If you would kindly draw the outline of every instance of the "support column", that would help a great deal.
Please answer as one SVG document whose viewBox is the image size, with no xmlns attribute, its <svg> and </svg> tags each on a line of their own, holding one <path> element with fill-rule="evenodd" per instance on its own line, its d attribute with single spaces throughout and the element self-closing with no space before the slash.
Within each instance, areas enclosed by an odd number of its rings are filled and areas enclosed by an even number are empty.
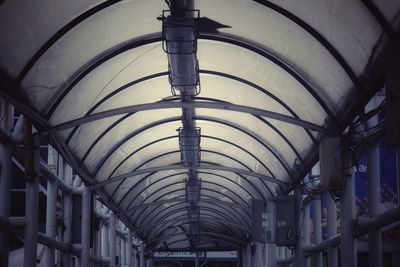
<svg viewBox="0 0 400 267">
<path fill-rule="evenodd" d="M 12 143 L 0 143 L 0 217 L 7 218 L 10 216 L 11 208 L 11 189 L 12 167 Z M 0 266 L 8 267 L 9 241 L 9 231 L 4 228 L 0 228 Z M 2 112 L 1 116 L 2 120 L 1 127 L 4 131 L 8 132 L 12 129 L 13 121 L 13 115 L 12 108 L 7 102 L 3 101 L 2 106 Z"/>
<path fill-rule="evenodd" d="M 109 232 L 108 227 L 103 221 L 101 224 L 101 256 L 104 257 L 108 257 L 109 255 Z"/>
<path fill-rule="evenodd" d="M 63 242 L 67 244 L 71 244 L 72 240 L 72 197 L 71 192 L 63 192 L 63 206 L 62 210 L 63 214 L 63 224 L 64 228 L 63 233 Z M 65 184 L 71 187 L 73 186 L 73 172 L 71 167 L 67 163 L 63 163 L 63 167 L 59 170 L 59 174 L 62 173 L 63 179 Z M 62 253 L 62 262 L 64 267 L 71 267 L 71 254 L 67 253 Z"/>
<path fill-rule="evenodd" d="M 337 211 L 336 204 L 329 193 L 326 193 L 327 207 L 327 226 L 328 238 L 330 238 L 336 235 L 337 233 Z M 333 246 L 329 246 L 328 249 L 328 267 L 338 267 L 338 252 L 337 247 Z"/>
<path fill-rule="evenodd" d="M 36 266 L 37 255 L 38 231 L 38 225 L 39 205 L 38 201 L 39 183 L 40 145 L 40 138 L 38 134 L 32 135 L 32 126 L 30 121 L 26 119 L 24 127 L 24 145 L 26 145 L 27 152 L 25 159 L 26 183 L 26 195 L 25 212 L 26 224 L 24 238 L 24 267 L 32 267 Z"/>
<path fill-rule="evenodd" d="M 252 260 L 251 249 L 251 245 L 249 244 L 247 244 L 246 249 L 246 267 L 252 267 Z"/>
<path fill-rule="evenodd" d="M 138 252 L 136 248 L 133 250 L 133 267 L 139 267 L 138 260 L 137 261 Z"/>
<path fill-rule="evenodd" d="M 296 208 L 299 215 L 298 216 L 298 225 L 296 231 L 296 233 L 300 233 L 300 235 L 298 239 L 297 237 L 296 243 L 296 247 L 294 251 L 294 257 L 293 266 L 298 267 L 304 267 L 304 254 L 303 252 L 304 236 L 302 232 L 300 232 L 301 228 L 300 227 L 304 226 L 304 211 L 302 198 L 302 194 L 300 189 L 295 189 L 296 203 Z"/>
<path fill-rule="evenodd" d="M 109 232 L 110 234 L 109 242 L 109 246 L 110 250 L 109 249 L 110 261 L 110 267 L 115 267 L 116 265 L 116 219 L 114 214 L 112 214 L 110 218 Z"/>
<path fill-rule="evenodd" d="M 269 256 L 270 260 L 269 261 L 269 265 L 270 263 L 269 267 L 277 267 L 277 249 L 275 244 L 268 244 Z"/>
<path fill-rule="evenodd" d="M 54 240 L 56 237 L 57 228 L 56 221 L 56 215 L 57 193 L 57 180 L 53 181 L 47 180 L 47 188 L 46 211 L 46 235 Z M 52 247 L 47 247 L 45 254 L 45 266 L 50 267 L 54 267 L 55 263 L 55 249 Z"/>
<path fill-rule="evenodd" d="M 195 267 L 199 267 L 200 266 L 199 263 L 199 254 L 200 253 L 196 252 L 195 257 Z"/>
<path fill-rule="evenodd" d="M 117 266 L 121 266 L 121 238 L 118 233 L 116 237 L 116 255 L 118 263 Z"/>
<path fill-rule="evenodd" d="M 127 248 L 126 253 L 126 265 L 129 267 L 133 267 L 132 260 L 133 251 L 132 242 L 132 234 L 131 230 L 128 230 L 127 236 L 127 240 L 126 247 Z"/>
<path fill-rule="evenodd" d="M 142 240 L 140 243 L 140 267 L 145 267 L 145 263 L 144 250 L 144 244 Z"/>
<path fill-rule="evenodd" d="M 303 235 L 303 239 L 304 245 L 309 245 L 310 243 L 310 235 L 311 237 L 310 228 L 310 207 L 309 203 L 308 203 L 304 205 L 304 216 Z M 310 267 L 311 259 L 311 257 L 309 256 L 304 258 L 304 266 L 306 267 Z"/>
<path fill-rule="evenodd" d="M 81 266 L 89 266 L 90 262 L 90 233 L 91 211 L 91 189 L 87 187 L 83 189 L 82 196 L 82 216 L 81 241 L 82 245 L 81 258 Z"/>
<path fill-rule="evenodd" d="M 368 213 L 370 218 L 379 215 L 381 209 L 380 178 L 379 153 L 379 144 L 374 144 L 368 148 L 367 154 L 368 160 L 367 170 L 368 184 Z M 369 242 L 368 240 L 369 248 L 369 265 L 376 267 L 382 267 L 382 246 L 381 229 L 369 231 Z"/>
<path fill-rule="evenodd" d="M 321 196 L 318 192 L 317 194 L 313 194 L 313 201 L 312 199 L 313 211 L 314 231 L 314 244 L 316 245 L 322 242 L 322 238 L 321 209 Z M 318 267 L 322 267 L 323 265 L 323 261 L 322 252 L 319 252 L 315 253 L 315 266 Z"/>
<path fill-rule="evenodd" d="M 352 164 L 350 155 L 347 155 L 347 160 L 344 161 L 345 171 L 345 184 L 342 193 L 340 204 L 341 231 L 341 267 L 352 267 L 357 266 L 357 260 L 356 241 L 353 237 L 353 227 L 355 215 L 355 187 L 354 172 Z"/>
<path fill-rule="evenodd" d="M 121 261 L 121 266 L 125 266 L 126 264 L 126 243 L 124 239 L 125 238 L 121 238 L 121 258 L 120 263 Z"/>
</svg>

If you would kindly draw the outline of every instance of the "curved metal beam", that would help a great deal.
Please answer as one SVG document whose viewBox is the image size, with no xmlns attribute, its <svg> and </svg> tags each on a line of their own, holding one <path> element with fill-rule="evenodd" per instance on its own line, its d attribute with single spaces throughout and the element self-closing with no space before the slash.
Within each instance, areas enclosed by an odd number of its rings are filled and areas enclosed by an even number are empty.
<svg viewBox="0 0 400 267">
<path fill-rule="evenodd" d="M 223 232 L 227 230 L 236 236 L 246 239 L 250 235 L 251 229 L 245 229 L 245 227 L 238 227 L 230 223 L 225 223 L 220 221 L 220 219 L 216 220 L 212 217 L 206 217 L 202 216 L 198 223 L 209 224 L 213 224 L 219 229 L 221 226 L 224 231 Z M 153 227 L 146 227 L 143 232 L 145 232 L 149 240 L 154 236 L 156 236 L 160 233 L 165 231 L 165 230 L 176 226 L 176 222 L 180 226 L 185 224 L 192 223 L 185 216 L 181 216 L 173 219 L 163 220 L 164 224 L 156 223 L 158 224 L 153 224 Z M 149 230 L 151 231 L 146 231 Z"/>
<path fill-rule="evenodd" d="M 239 250 L 243 249 L 244 246 L 240 246 L 231 242 L 226 240 L 222 240 L 217 238 L 207 237 L 201 237 L 202 240 L 205 240 L 210 242 L 221 243 L 228 245 L 230 247 L 235 248 Z M 191 240 L 187 237 L 185 238 L 173 241 L 168 243 L 167 241 L 165 244 L 165 246 L 170 246 L 177 243 L 185 241 L 189 241 Z M 201 243 L 200 241 L 199 243 Z"/>
<path fill-rule="evenodd" d="M 283 158 L 275 148 L 276 147 L 271 147 L 270 143 L 258 136 L 258 134 L 251 131 L 242 127 L 242 126 L 229 121 L 222 120 L 214 117 L 204 116 L 195 116 L 193 119 L 200 121 L 206 121 L 211 122 L 229 127 L 241 132 L 250 137 L 260 144 L 270 152 L 282 166 L 284 170 L 288 173 L 289 178 L 292 179 L 292 178 L 288 164 L 284 162 Z M 138 134 L 142 133 L 154 127 L 164 124 L 180 121 L 182 117 L 177 116 L 175 117 L 167 118 L 157 121 L 153 122 L 142 127 L 134 131 L 129 134 L 124 138 L 120 140 L 104 155 L 100 161 L 94 169 L 92 176 L 96 176 L 98 172 L 111 155 L 120 148 L 120 147 Z M 275 178 L 272 173 L 270 174 Z"/>
<path fill-rule="evenodd" d="M 250 87 L 261 92 L 274 100 L 284 108 L 295 118 L 300 118 L 287 104 L 270 92 L 262 87 L 245 79 L 227 73 L 210 70 L 200 69 L 199 72 L 201 74 L 206 74 L 221 77 L 245 84 Z M 158 73 L 152 74 L 135 80 L 124 85 L 116 89 L 101 99 L 96 103 L 88 110 L 84 116 L 87 116 L 91 114 L 101 105 L 119 93 L 137 84 L 153 79 L 168 75 L 168 72 L 160 72 Z M 77 130 L 79 126 L 75 126 L 74 128 L 68 136 L 66 141 L 67 145 Z M 316 143 L 315 139 L 308 129 L 305 130 L 313 142 Z M 287 140 L 288 144 L 292 147 L 293 145 Z M 204 99 L 201 97 L 197 97 L 194 99 Z M 207 99 L 212 101 L 216 101 L 216 99 Z M 281 133 L 277 132 L 280 135 L 283 137 Z M 227 103 L 229 103 L 225 101 L 219 101 Z M 294 151 L 298 153 L 293 147 Z"/>
<path fill-rule="evenodd" d="M 109 117 L 143 111 L 174 108 L 199 108 L 224 110 L 240 112 L 273 119 L 322 133 L 328 135 L 337 135 L 338 133 L 331 129 L 306 121 L 286 115 L 267 110 L 260 109 L 246 106 L 227 103 L 209 102 L 202 102 L 194 101 L 192 102 L 161 102 L 145 104 L 141 104 L 122 107 L 100 112 L 69 121 L 54 126 L 49 129 L 50 132 L 55 132 L 65 130 L 73 127 Z"/>
<path fill-rule="evenodd" d="M 111 172 L 107 179 L 111 178 L 113 175 L 121 165 L 134 155 L 141 150 L 154 144 L 165 140 L 174 138 L 178 138 L 178 135 L 173 135 L 175 136 L 170 136 L 164 137 L 146 144 L 137 149 L 128 155 L 117 164 Z M 236 147 L 241 150 L 248 154 L 252 157 L 270 173 L 271 173 L 270 169 L 259 159 L 252 153 L 246 149 L 239 145 L 234 143 L 217 137 L 206 135 L 201 135 L 201 138 L 207 138 L 220 141 Z M 150 176 L 153 174 L 149 174 L 136 183 L 121 199 L 119 203 L 121 203 L 125 197 L 126 197 L 128 192 L 133 191 L 134 188 L 141 182 L 145 180 L 145 178 Z M 241 177 L 246 181 L 262 196 L 261 192 L 259 191 L 257 187 L 253 185 L 253 183 L 242 176 Z M 262 183 L 272 196 L 272 192 L 268 185 L 264 183 L 264 180 Z M 119 185 L 119 187 L 122 183 L 122 181 Z"/>
<path fill-rule="evenodd" d="M 53 45 L 67 33 L 80 23 L 82 22 L 91 16 L 116 3 L 120 2 L 122 0 L 109 0 L 101 3 L 91 8 L 75 18 L 64 26 L 49 38 L 29 60 L 17 77 L 16 81 L 19 83 L 23 80 L 26 75 L 36 63 L 40 58 L 40 57 L 46 53 L 49 48 Z"/>
<path fill-rule="evenodd" d="M 149 210 L 149 206 L 145 208 L 136 215 L 137 218 L 133 221 L 135 225 L 138 221 L 138 219 L 143 217 L 142 216 L 146 213 L 147 215 L 141 220 L 141 224 L 151 213 L 153 213 L 157 211 L 157 209 L 162 208 L 163 203 L 159 205 Z M 235 209 L 230 206 L 223 207 L 218 203 L 213 203 L 213 205 L 227 211 L 229 210 L 231 215 L 235 217 L 238 216 L 237 218 L 239 218 L 240 217 L 246 223 L 247 219 L 243 217 L 242 213 Z M 208 188 L 202 188 L 202 191 L 201 196 L 207 197 L 209 198 L 216 199 L 215 197 L 207 195 L 205 195 L 205 192 L 210 191 L 214 193 L 221 194 L 229 198 L 232 202 L 236 203 L 233 199 L 215 190 Z M 153 201 L 157 201 L 162 199 L 167 196 L 173 193 L 182 192 L 183 192 L 182 197 L 184 196 L 184 189 L 180 188 L 181 189 L 178 189 L 167 192 L 153 200 Z M 251 217 L 248 211 L 246 209 L 242 211 L 244 211 L 244 216 L 245 214 L 249 220 Z M 130 218 L 134 216 L 136 211 L 135 211 L 128 217 Z M 198 203 L 201 204 L 207 204 L 205 203 Z M 206 207 L 210 208 L 209 206 Z"/>
<path fill-rule="evenodd" d="M 181 216 L 173 219 L 163 220 L 141 228 L 138 232 L 143 232 L 145 236 L 151 238 L 157 233 L 163 231 L 171 226 L 175 223 L 190 222 L 187 218 L 187 216 Z M 245 237 L 250 235 L 251 229 L 238 224 L 233 223 L 230 221 L 223 220 L 219 218 L 215 221 L 215 217 L 201 216 L 199 222 L 210 222 L 222 225 L 224 228 L 228 228 L 232 232 Z"/>
<path fill-rule="evenodd" d="M 91 186 L 91 187 L 96 188 L 101 187 L 107 184 L 122 180 L 129 178 L 133 176 L 142 174 L 168 170 L 177 170 L 188 169 L 181 165 L 167 165 L 165 166 L 161 166 L 138 170 L 116 176 L 112 177 L 105 181 L 103 181 Z M 249 176 L 268 181 L 283 186 L 289 185 L 288 183 L 275 179 L 275 178 L 258 173 L 241 169 L 223 166 L 214 165 L 216 166 L 203 165 L 199 164 L 201 165 L 196 169 L 203 170 L 215 170 L 231 172 L 238 173 Z"/>
<path fill-rule="evenodd" d="M 214 232 L 218 233 L 223 233 L 226 235 L 231 234 L 231 235 L 245 239 L 245 235 L 243 235 L 243 233 L 238 232 L 231 228 L 226 228 L 226 225 L 222 225 L 217 221 L 206 221 L 202 220 L 204 221 L 199 221 L 200 225 L 200 228 L 202 228 L 201 225 L 209 226 L 213 231 Z M 168 229 L 181 227 L 185 225 L 193 223 L 189 221 L 180 221 L 182 222 L 178 222 L 178 224 L 172 224 L 167 227 L 160 228 L 156 231 L 148 235 L 148 240 L 157 239 L 157 237 L 161 235 L 160 234 L 164 233 L 164 231 Z"/>
<path fill-rule="evenodd" d="M 231 156 L 227 155 L 226 154 L 211 150 L 204 150 L 203 148 L 202 152 L 205 152 L 218 155 L 224 157 L 225 157 L 237 163 L 245 168 L 250 171 L 252 171 L 250 167 L 249 167 L 244 163 Z M 136 167 L 133 171 L 140 169 L 143 166 L 151 162 L 152 161 L 157 159 L 166 155 L 175 154 L 181 153 L 180 149 L 175 151 L 171 151 L 166 153 L 160 154 L 154 157 L 143 162 Z M 125 180 L 118 184 L 118 186 L 112 191 L 111 196 L 112 196 L 117 192 L 122 185 Z"/>
<path fill-rule="evenodd" d="M 347 74 L 354 84 L 356 88 L 360 91 L 362 91 L 362 87 L 360 82 L 357 76 L 344 58 L 329 41 L 310 25 L 303 20 L 281 7 L 275 4 L 270 1 L 264 0 L 252 0 L 254 1 L 266 7 L 267 7 L 284 16 L 302 28 L 306 31 L 323 45 L 341 66 Z"/>
<path fill-rule="evenodd" d="M 244 210 L 246 215 L 250 216 L 248 212 L 250 209 L 247 203 L 237 194 L 234 191 L 220 185 L 219 186 L 228 191 L 234 196 L 241 200 L 245 204 L 242 205 L 235 201 L 232 197 L 214 189 L 210 188 L 203 187 L 200 189 L 204 192 L 201 192 L 201 196 L 210 197 L 202 194 L 209 191 L 227 198 L 231 200 L 233 205 L 228 205 L 229 202 L 225 203 L 225 200 L 218 204 L 218 201 L 211 202 L 209 201 L 202 201 L 205 203 L 209 203 L 216 204 L 225 205 L 229 207 L 234 207 L 238 208 L 242 207 L 247 207 L 241 210 Z M 161 191 L 155 191 L 142 200 L 140 204 L 134 207 L 139 207 L 145 204 L 145 207 L 137 209 L 132 209 L 131 213 L 133 211 L 132 215 L 134 215 L 136 211 L 142 209 L 146 209 L 155 205 L 155 202 L 164 201 L 163 197 L 171 194 L 172 193 L 176 193 L 180 191 L 184 191 L 184 188 L 178 188 L 178 189 L 167 192 L 160 196 L 156 196 L 155 195 Z M 179 185 L 184 183 L 184 181 L 180 181 L 178 182 L 172 183 L 165 187 L 161 190 L 167 189 L 169 187 Z M 149 199 L 153 197 L 154 196 L 156 198 L 151 200 L 152 203 L 144 203 Z M 211 182 L 205 182 L 204 180 L 204 184 L 211 184 L 217 186 L 218 184 Z M 169 202 L 159 202 L 159 206 Z M 126 211 L 131 209 L 131 206 L 124 210 Z M 176 202 L 175 200 L 171 202 Z M 181 195 L 184 196 L 184 194 Z M 214 199 L 217 200 L 219 199 Z"/>
<path fill-rule="evenodd" d="M 183 203 L 188 201 L 184 198 L 172 198 L 174 199 L 159 200 L 155 202 L 148 203 L 137 205 L 139 206 L 134 206 L 124 210 L 122 210 L 118 213 L 117 214 L 135 211 L 141 209 L 142 209 L 153 206 L 168 203 L 176 203 L 174 202 Z M 199 203 L 207 203 L 224 205 L 240 209 L 245 209 L 250 210 L 249 206 L 242 205 L 235 203 L 231 203 L 231 202 L 214 199 L 200 199 Z"/>
<path fill-rule="evenodd" d="M 200 236 L 203 235 L 207 236 L 208 235 L 215 236 L 219 238 L 219 239 L 222 238 L 222 239 L 231 241 L 239 243 L 245 245 L 247 245 L 248 242 L 243 241 L 223 234 L 221 234 L 210 232 L 200 232 Z M 153 243 L 158 240 L 167 238 L 172 237 L 175 235 L 173 234 L 169 234 L 162 236 L 158 237 L 155 239 L 147 241 L 147 243 Z M 189 235 L 191 233 L 187 232 L 180 232 L 179 234 Z"/>
<path fill-rule="evenodd" d="M 168 179 L 174 178 L 179 175 L 187 174 L 187 172 L 180 172 L 180 173 L 168 175 L 163 177 L 159 178 L 152 183 L 144 187 L 138 192 L 134 193 L 134 197 L 126 207 L 129 209 L 134 201 L 146 190 L 156 184 L 160 182 L 162 182 Z M 237 186 L 247 193 L 250 197 L 254 195 L 251 193 L 245 188 L 240 184 L 224 176 L 215 173 L 207 172 L 201 172 L 197 171 L 200 179 L 202 174 L 204 174 L 209 175 L 217 177 L 217 179 L 223 179 L 228 181 L 232 183 L 236 186 Z M 132 192 L 135 187 L 139 184 L 145 181 L 150 178 L 150 176 L 155 173 L 153 173 L 149 175 L 144 177 L 128 190 L 121 199 L 118 203 L 118 206 L 121 206 L 121 204 L 125 197 Z M 255 190 L 263 200 L 264 199 L 266 198 L 261 194 L 255 186 Z"/>
<path fill-rule="evenodd" d="M 149 220 L 145 219 L 149 222 L 139 224 L 139 228 L 143 230 L 141 235 L 148 236 L 153 233 L 155 229 L 150 229 L 145 226 L 172 219 L 174 215 L 174 218 L 182 217 L 187 216 L 187 209 L 186 205 L 182 206 L 182 204 L 174 204 L 174 209 L 163 215 L 154 217 Z M 221 211 L 221 209 L 216 209 L 221 207 L 218 206 L 214 207 L 206 207 L 202 206 L 200 210 L 200 221 L 202 217 L 213 218 L 213 220 L 218 220 L 234 222 L 236 224 L 243 224 L 243 222 L 239 221 L 238 218 L 233 217 L 229 216 Z M 243 225 L 249 225 L 248 221 Z M 233 214 L 228 214 L 231 215 Z"/>
<path fill-rule="evenodd" d="M 178 217 L 171 219 L 159 221 L 154 223 L 145 225 L 140 228 L 134 229 L 139 232 L 145 231 L 148 229 L 155 229 L 159 225 L 167 225 L 168 223 L 172 223 L 184 221 L 188 221 L 187 216 L 181 216 L 183 217 Z M 232 226 L 240 229 L 245 231 L 250 234 L 251 230 L 250 227 L 247 227 L 241 224 L 236 224 L 229 220 L 226 220 L 218 219 L 218 222 L 223 223 L 221 224 Z M 213 217 L 201 216 L 200 221 L 202 220 L 207 221 L 211 221 L 216 218 Z"/>
</svg>

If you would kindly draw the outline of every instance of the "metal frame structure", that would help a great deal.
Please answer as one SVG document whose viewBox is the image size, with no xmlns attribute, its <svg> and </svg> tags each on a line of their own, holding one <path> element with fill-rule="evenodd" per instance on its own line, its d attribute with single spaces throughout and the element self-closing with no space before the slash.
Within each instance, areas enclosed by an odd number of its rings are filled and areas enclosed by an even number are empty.
<svg viewBox="0 0 400 267">
<path fill-rule="evenodd" d="M 6 73 L 7 67 L 0 69 L 1 124 L 0 129 L 0 266 L 9 266 L 9 246 L 15 237 L 23 241 L 23 267 L 34 266 L 42 260 L 46 266 L 105 266 L 152 267 L 152 251 L 239 250 L 242 267 L 312 266 L 323 267 L 325 258 L 328 267 L 357 266 L 357 254 L 367 248 L 370 265 L 381 267 L 383 251 L 400 252 L 400 246 L 384 242 L 381 235 L 387 228 L 399 226 L 400 216 L 399 206 L 382 211 L 380 196 L 380 175 L 378 139 L 382 137 L 381 125 L 377 118 L 380 106 L 371 108 L 374 116 L 368 117 L 369 102 L 378 91 L 386 86 L 385 74 L 387 46 L 398 45 L 400 35 L 395 23 L 376 1 L 364 0 L 357 4 L 360 10 L 372 18 L 378 26 L 373 30 L 381 33 L 361 71 L 355 71 L 352 60 L 330 37 L 315 25 L 314 18 L 306 18 L 302 12 L 290 11 L 290 4 L 254 0 L 260 10 L 271 12 L 310 39 L 334 61 L 350 85 L 338 110 L 325 94 L 331 87 L 313 80 L 312 72 L 269 43 L 261 43 L 245 34 L 199 28 L 204 21 L 220 24 L 207 17 L 194 16 L 194 0 L 166 0 L 171 9 L 178 7 L 185 12 L 183 17 L 174 18 L 173 11 L 168 18 L 163 10 L 161 30 L 136 35 L 130 33 L 94 53 L 67 72 L 41 106 L 31 105 L 30 98 L 40 98 L 41 94 L 24 84 L 54 48 L 91 20 L 125 4 L 122 0 L 107 0 L 67 15 L 71 17 L 47 33 L 48 39 L 37 47 L 15 73 L 15 79 Z M 211 67 L 200 69 L 203 63 L 197 60 L 197 41 L 218 46 L 228 45 L 239 51 L 250 52 L 280 71 L 283 76 L 295 82 L 323 114 L 321 122 L 315 123 L 295 107 L 286 98 L 272 93 L 274 89 L 237 74 Z M 161 43 L 168 59 L 167 70 L 146 70 L 137 77 L 125 80 L 105 93 L 100 92 L 90 107 L 71 119 L 55 121 L 57 114 L 78 86 L 102 67 L 107 68 L 131 50 Z M 283 194 L 296 194 L 300 214 L 295 248 L 277 247 L 273 244 L 252 243 L 250 238 L 252 221 L 250 204 L 252 198 L 266 199 Z M 317 175 L 312 168 L 318 161 L 318 145 L 322 139 L 329 136 L 344 137 L 343 186 L 338 197 L 331 197 L 338 192 L 325 192 L 313 181 L 307 181 L 307 174 Z M 233 82 L 263 95 L 282 111 L 226 101 L 218 95 L 200 96 L 200 80 L 208 76 L 228 83 Z M 172 96 L 109 108 L 103 108 L 136 87 L 156 84 L 159 79 L 165 79 L 172 88 Z M 355 212 L 355 188 L 354 159 L 365 150 L 368 158 L 368 218 L 357 218 Z M 24 184 L 24 209 L 23 216 L 14 216 L 10 203 L 14 193 L 14 169 L 24 174 L 20 181 Z M 94 135 L 82 153 L 75 146 L 87 125 L 113 121 Z M 132 120 L 158 112 L 167 112 L 167 116 L 140 122 L 102 150 L 103 144 Z M 132 145 L 142 135 L 150 135 L 158 127 L 166 127 L 178 125 L 178 135 L 170 132 L 149 138 L 146 142 Z M 307 141 L 307 151 L 302 151 L 289 133 L 282 130 L 293 126 Z M 322 234 L 322 196 L 327 199 L 327 237 Z M 203 126 L 225 129 L 232 137 L 209 134 L 199 128 Z M 234 113 L 260 124 L 259 129 L 247 127 L 245 122 L 233 119 Z M 178 33 L 179 39 L 167 39 L 177 26 L 189 28 L 188 34 Z M 353 122 L 356 117 L 366 125 L 360 133 L 354 133 Z M 219 150 L 202 145 L 208 142 L 217 145 Z M 277 136 L 277 140 L 267 137 L 263 130 Z M 218 112 L 233 113 L 232 117 L 219 116 Z M 171 47 L 193 49 L 171 52 Z M 180 79 L 194 81 L 190 84 L 176 82 Z M 362 235 L 368 235 L 368 242 L 358 240 Z M 245 137 L 236 144 L 235 134 Z M 243 158 L 236 157 L 235 150 L 244 154 Z M 179 110 L 179 114 L 168 116 L 169 112 Z M 40 222 L 46 227 L 39 232 Z M 340 232 L 337 220 L 338 213 L 340 218 Z M 212 115 L 200 115 L 206 110 Z M 196 132 L 193 142 L 190 132 Z M 176 140 L 176 147 L 168 146 Z M 397 147 L 397 164 L 400 157 Z M 0 51 L 0 63 L 4 52 Z M 134 149 L 126 149 L 130 143 Z"/>
</svg>

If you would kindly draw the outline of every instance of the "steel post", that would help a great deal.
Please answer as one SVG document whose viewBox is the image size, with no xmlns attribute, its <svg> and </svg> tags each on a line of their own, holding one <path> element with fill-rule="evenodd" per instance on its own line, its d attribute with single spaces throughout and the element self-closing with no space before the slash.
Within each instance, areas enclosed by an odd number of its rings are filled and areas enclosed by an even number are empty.
<svg viewBox="0 0 400 267">
<path fill-rule="evenodd" d="M 145 267 L 146 263 L 145 265 L 144 245 L 143 241 L 141 241 L 140 244 L 140 263 L 139 261 L 140 267 Z"/>
<path fill-rule="evenodd" d="M 32 126 L 29 120 L 25 122 L 24 139 L 24 144 L 27 150 L 25 161 L 26 166 L 25 167 L 27 177 L 26 188 L 26 195 L 25 212 L 26 224 L 24 238 L 24 267 L 32 267 L 36 266 L 37 254 L 38 232 L 38 218 L 39 212 L 38 201 L 39 183 L 40 149 L 40 137 L 36 134 L 32 136 Z"/>
<path fill-rule="evenodd" d="M 246 247 L 246 267 L 252 267 L 252 259 L 251 250 L 251 246 L 249 243 Z"/>
<path fill-rule="evenodd" d="M 91 212 L 91 190 L 88 186 L 83 190 L 82 195 L 82 214 L 81 237 L 82 248 L 81 253 L 81 266 L 89 266 L 90 262 L 90 234 Z"/>
<path fill-rule="evenodd" d="M 57 192 L 57 180 L 53 181 L 47 180 L 47 188 L 46 211 L 46 233 L 48 237 L 55 239 L 57 230 L 56 217 Z M 47 246 L 45 254 L 45 266 L 49 267 L 53 267 L 55 263 L 55 248 Z"/>
<path fill-rule="evenodd" d="M 4 143 L 0 141 L 0 217 L 7 218 L 10 216 L 11 192 L 12 164 L 12 146 L 11 142 L 4 142 Z M 4 131 L 9 137 L 14 124 L 14 108 L 8 103 L 4 100 L 2 100 L 1 121 L 0 131 Z M 9 231 L 5 228 L 0 228 L 0 266 L 8 266 L 9 242 Z"/>
<path fill-rule="evenodd" d="M 303 229 L 302 227 L 303 233 L 303 245 L 307 245 L 306 246 L 310 244 L 310 235 L 311 237 L 310 228 L 310 206 L 308 202 L 307 204 L 305 204 L 303 208 L 304 210 L 304 216 Z M 310 267 L 311 258 L 306 256 L 304 259 L 304 266 L 306 267 Z"/>
<path fill-rule="evenodd" d="M 126 243 L 124 239 L 122 237 L 121 239 L 121 258 L 120 263 L 121 261 L 121 266 L 125 266 L 126 264 Z"/>
<path fill-rule="evenodd" d="M 133 267 L 132 257 L 133 255 L 132 238 L 132 234 L 131 230 L 128 230 L 127 236 L 126 249 L 126 263 L 127 267 Z"/>
<path fill-rule="evenodd" d="M 116 240 L 116 257 L 118 262 L 118 266 L 122 265 L 121 264 L 121 238 L 117 233 Z"/>
<path fill-rule="evenodd" d="M 355 185 L 354 172 L 352 164 L 350 155 L 346 155 L 347 160 L 344 161 L 345 171 L 345 182 L 340 201 L 341 234 L 341 267 L 352 267 L 357 266 L 357 262 L 356 241 L 353 236 L 353 227 L 355 215 Z"/>
<path fill-rule="evenodd" d="M 109 232 L 108 227 L 103 221 L 101 224 L 101 256 L 104 257 L 108 257 L 109 255 Z"/>
<path fill-rule="evenodd" d="M 312 202 L 313 208 L 313 212 L 314 232 L 314 244 L 316 245 L 322 242 L 322 237 L 321 208 L 321 196 L 318 192 L 318 194 L 313 194 L 313 198 Z M 323 261 L 322 254 L 323 253 L 319 252 L 315 254 L 315 266 L 318 267 L 322 267 L 323 265 Z"/>
<path fill-rule="evenodd" d="M 109 241 L 109 249 L 110 263 L 110 267 L 115 267 L 116 265 L 116 218 L 114 214 L 112 214 L 110 218 L 109 233 L 110 234 Z"/>
<path fill-rule="evenodd" d="M 63 200 L 63 205 L 62 209 L 63 215 L 63 239 L 62 239 L 64 243 L 71 244 L 72 240 L 72 197 L 71 192 L 64 191 L 62 194 Z M 62 168 L 59 169 L 59 174 L 63 173 L 62 174 L 65 185 L 72 187 L 73 185 L 73 172 L 71 167 L 67 163 L 63 163 Z M 63 253 L 62 258 L 62 262 L 64 267 L 70 267 L 72 259 L 70 253 Z"/>
<path fill-rule="evenodd" d="M 327 205 L 327 229 L 328 239 L 332 237 L 337 235 L 337 211 L 336 204 L 329 193 L 325 194 Z M 337 247 L 333 246 L 329 246 L 328 249 L 328 267 L 337 267 L 338 265 L 338 254 Z"/>
<path fill-rule="evenodd" d="M 379 215 L 381 208 L 380 178 L 379 153 L 379 144 L 374 144 L 369 147 L 367 153 L 368 163 L 367 167 L 368 189 L 368 209 L 369 217 L 371 218 Z M 382 267 L 382 245 L 381 230 L 377 229 L 369 232 L 369 262 L 371 266 L 378 267 Z"/>
<path fill-rule="evenodd" d="M 134 249 L 133 252 L 133 267 L 139 267 L 138 261 L 137 258 L 138 254 L 137 256 L 138 252 L 137 254 L 137 249 Z"/>
</svg>

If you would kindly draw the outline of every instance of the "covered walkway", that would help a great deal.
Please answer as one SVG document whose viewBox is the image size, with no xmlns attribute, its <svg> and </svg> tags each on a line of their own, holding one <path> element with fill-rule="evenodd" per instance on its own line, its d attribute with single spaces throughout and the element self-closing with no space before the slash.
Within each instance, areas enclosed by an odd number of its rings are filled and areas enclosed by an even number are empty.
<svg viewBox="0 0 400 267">
<path fill-rule="evenodd" d="M 400 134 L 400 0 L 353 0 L 349 1 L 297 0 L 288 1 L 238 0 L 85 0 L 53 1 L 2 0 L 0 4 L 0 86 L 1 108 L 0 149 L 0 266 L 149 266 L 285 266 L 350 267 L 357 266 L 400 266 L 399 152 Z"/>
</svg>

